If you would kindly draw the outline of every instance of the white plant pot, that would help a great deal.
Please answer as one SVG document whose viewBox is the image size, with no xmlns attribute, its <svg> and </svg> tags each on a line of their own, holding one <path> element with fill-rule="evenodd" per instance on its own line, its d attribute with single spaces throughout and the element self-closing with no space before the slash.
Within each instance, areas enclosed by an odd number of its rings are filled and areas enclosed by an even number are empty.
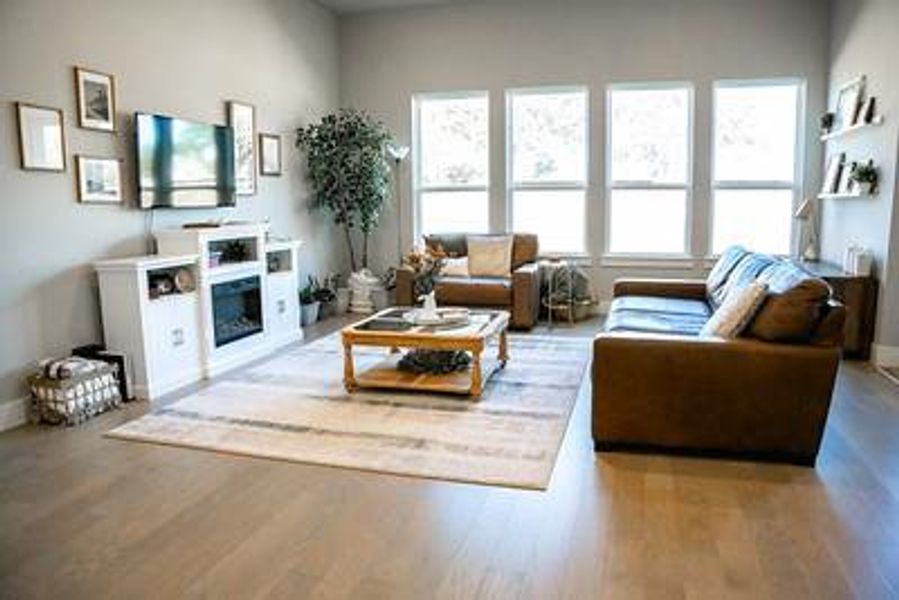
<svg viewBox="0 0 899 600">
<path fill-rule="evenodd" d="M 377 287 L 371 291 L 371 299 L 374 306 L 374 310 L 379 312 L 389 307 L 390 303 L 390 294 L 388 290 L 382 287 Z"/>
<path fill-rule="evenodd" d="M 370 313 L 374 311 L 374 305 L 371 299 L 372 290 L 379 286 L 379 280 L 367 269 L 363 269 L 350 275 L 349 280 L 349 285 L 351 290 L 350 311 L 354 313 Z"/>
<path fill-rule="evenodd" d="M 310 304 L 301 304 L 301 325 L 309 325 L 315 323 L 318 319 L 320 303 L 317 301 Z"/>
<path fill-rule="evenodd" d="M 872 188 L 872 183 L 868 182 L 857 182 L 855 184 L 859 194 L 865 196 L 871 194 Z"/>
</svg>

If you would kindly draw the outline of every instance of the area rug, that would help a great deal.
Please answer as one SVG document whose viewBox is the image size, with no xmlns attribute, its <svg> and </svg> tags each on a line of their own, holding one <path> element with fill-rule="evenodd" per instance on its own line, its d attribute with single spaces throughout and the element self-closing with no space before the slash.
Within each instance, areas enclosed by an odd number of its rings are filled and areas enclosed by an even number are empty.
<svg viewBox="0 0 899 600">
<path fill-rule="evenodd" d="M 306 345 L 294 347 L 261 364 L 238 372 L 194 394 L 162 407 L 107 433 L 111 437 L 323 465 L 419 477 L 546 490 L 589 357 L 589 338 L 510 335 L 510 363 L 490 378 L 479 401 L 455 396 L 384 391 L 361 391 L 348 394 L 342 386 L 342 348 L 337 334 Z M 355 347 L 357 369 L 384 358 L 384 349 Z"/>
</svg>

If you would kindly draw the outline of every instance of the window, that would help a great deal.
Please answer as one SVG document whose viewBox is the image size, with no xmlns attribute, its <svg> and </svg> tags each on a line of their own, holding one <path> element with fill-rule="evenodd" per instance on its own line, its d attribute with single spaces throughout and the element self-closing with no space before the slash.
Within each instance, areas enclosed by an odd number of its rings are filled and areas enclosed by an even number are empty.
<svg viewBox="0 0 899 600">
<path fill-rule="evenodd" d="M 488 122 L 488 97 L 486 92 L 463 93 L 417 96 L 414 101 L 414 145 L 415 149 L 414 188 L 416 203 L 416 231 L 421 234 L 456 232 L 486 233 L 489 227 L 488 182 L 489 171 Z"/>
<path fill-rule="evenodd" d="M 512 231 L 537 233 L 542 253 L 583 253 L 586 249 L 586 217 L 585 212 L 587 177 L 588 98 L 584 88 L 542 89 L 510 91 L 507 96 L 508 178 Z"/>
<path fill-rule="evenodd" d="M 656 255 L 681 255 L 688 252 L 688 233 L 692 162 L 692 88 L 685 84 L 650 85 L 614 85 L 608 91 L 607 184 L 606 251 L 613 254 Z"/>
<path fill-rule="evenodd" d="M 717 255 L 730 245 L 739 243 L 757 251 L 776 254 L 789 254 L 792 236 L 792 209 L 799 193 L 797 170 L 801 164 L 799 153 L 801 106 L 803 96 L 802 83 L 795 81 L 776 82 L 717 82 L 714 91 L 714 130 L 712 252 Z"/>
</svg>

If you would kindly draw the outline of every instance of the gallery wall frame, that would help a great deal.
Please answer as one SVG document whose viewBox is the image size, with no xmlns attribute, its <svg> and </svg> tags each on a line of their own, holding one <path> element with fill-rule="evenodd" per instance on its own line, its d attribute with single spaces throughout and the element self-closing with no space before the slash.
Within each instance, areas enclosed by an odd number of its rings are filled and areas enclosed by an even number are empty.
<svg viewBox="0 0 899 600">
<path fill-rule="evenodd" d="M 115 77 L 111 74 L 75 65 L 74 72 L 77 104 L 78 124 L 80 128 L 116 133 L 116 88 Z"/>
<path fill-rule="evenodd" d="M 64 115 L 62 109 L 24 102 L 15 102 L 20 160 L 20 166 L 23 170 L 53 172 L 66 172 L 66 148 Z"/>
</svg>

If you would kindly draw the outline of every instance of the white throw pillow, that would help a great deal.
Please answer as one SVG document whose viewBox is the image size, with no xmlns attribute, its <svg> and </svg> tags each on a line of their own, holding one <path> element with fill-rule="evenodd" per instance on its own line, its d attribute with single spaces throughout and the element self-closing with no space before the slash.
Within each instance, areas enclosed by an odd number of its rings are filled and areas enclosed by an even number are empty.
<svg viewBox="0 0 899 600">
<path fill-rule="evenodd" d="M 485 236 L 468 236 L 467 240 L 468 252 L 468 270 L 471 277 L 507 277 L 511 275 L 512 247 L 513 240 L 512 236 Z"/>
<path fill-rule="evenodd" d="M 738 292 L 727 295 L 725 300 L 706 323 L 700 332 L 701 337 L 736 338 L 746 329 L 765 300 L 768 288 L 767 284 L 754 281 Z"/>
<path fill-rule="evenodd" d="M 467 256 L 466 257 L 446 258 L 443 262 L 440 271 L 440 275 L 463 277 L 469 277 L 469 260 Z"/>
</svg>

